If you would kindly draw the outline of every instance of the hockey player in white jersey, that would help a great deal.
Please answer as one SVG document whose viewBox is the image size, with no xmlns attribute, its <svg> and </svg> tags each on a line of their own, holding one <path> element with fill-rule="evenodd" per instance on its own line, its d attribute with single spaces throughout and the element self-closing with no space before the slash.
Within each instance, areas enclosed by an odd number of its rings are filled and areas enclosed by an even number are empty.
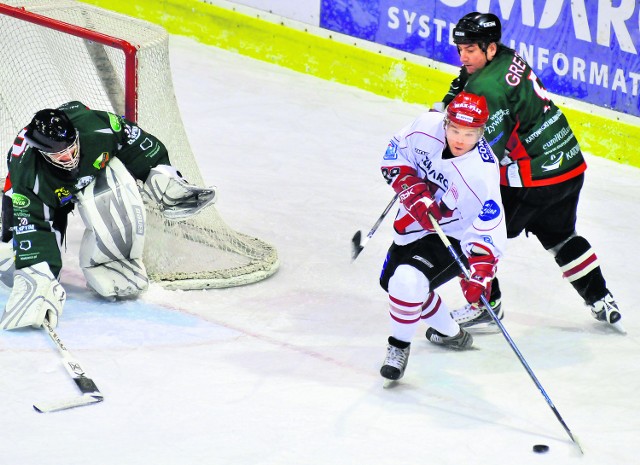
<svg viewBox="0 0 640 465">
<path fill-rule="evenodd" d="M 451 317 L 449 309 L 436 292 L 437 288 L 457 276 L 460 270 L 434 230 L 430 217 L 436 219 L 470 269 L 471 280 L 461 278 L 460 284 L 467 302 L 477 303 L 483 293 L 488 297 L 498 261 L 503 254 L 506 242 L 506 229 L 499 185 L 499 167 L 495 156 L 483 136 L 484 126 L 490 115 L 484 98 L 461 91 L 447 107 L 446 113 L 426 112 L 392 138 L 383 158 L 381 168 L 384 177 L 398 195 L 401 203 L 394 222 L 394 240 L 389 250 L 381 273 L 380 284 L 388 294 L 392 334 L 388 340 L 387 354 L 380 372 L 385 379 L 396 380 L 402 377 L 408 362 L 411 341 L 421 320 L 427 325 L 426 337 L 432 343 L 455 349 L 468 349 L 472 344 L 472 337 Z"/>
</svg>

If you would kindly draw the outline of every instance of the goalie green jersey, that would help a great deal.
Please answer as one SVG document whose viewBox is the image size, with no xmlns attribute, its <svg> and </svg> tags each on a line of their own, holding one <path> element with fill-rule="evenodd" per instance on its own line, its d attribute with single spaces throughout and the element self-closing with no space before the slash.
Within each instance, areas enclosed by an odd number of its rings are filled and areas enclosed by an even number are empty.
<svg viewBox="0 0 640 465">
<path fill-rule="evenodd" d="M 53 165 L 35 148 L 26 143 L 23 130 L 18 134 L 8 155 L 8 174 L 4 190 L 5 194 L 11 197 L 13 209 L 13 222 L 11 226 L 16 263 L 16 268 L 20 269 L 41 262 L 47 262 L 54 276 L 58 275 L 62 266 L 60 248 L 66 228 L 66 216 L 73 209 L 75 194 L 91 183 L 99 172 L 116 156 L 136 179 L 145 180 L 152 168 L 160 164 L 170 164 L 166 148 L 157 138 L 143 130 L 134 123 L 112 113 L 88 109 L 82 102 L 73 101 L 58 108 L 65 112 L 79 133 L 80 162 L 74 170 L 66 170 Z"/>
<path fill-rule="evenodd" d="M 501 163 L 501 185 L 517 187 L 534 187 L 556 184 L 577 176 L 585 171 L 586 164 L 578 142 L 564 114 L 553 102 L 533 70 L 515 51 L 503 45 L 499 45 L 496 55 L 485 67 L 469 75 L 463 66 L 459 77 L 454 80 L 449 91 L 443 100 L 446 106 L 461 90 L 486 97 L 490 118 L 485 129 L 485 136 Z"/>
</svg>

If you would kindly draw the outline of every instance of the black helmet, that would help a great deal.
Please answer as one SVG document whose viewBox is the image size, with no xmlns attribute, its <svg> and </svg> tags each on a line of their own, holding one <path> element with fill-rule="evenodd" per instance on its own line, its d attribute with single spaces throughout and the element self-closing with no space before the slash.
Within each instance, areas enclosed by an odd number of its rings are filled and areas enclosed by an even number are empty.
<svg viewBox="0 0 640 465">
<path fill-rule="evenodd" d="M 501 24 L 499 19 L 496 15 L 489 13 L 472 12 L 461 18 L 456 25 L 453 31 L 453 40 L 455 44 L 466 44 L 481 43 L 488 44 L 492 42 L 498 43 L 501 38 Z"/>
<path fill-rule="evenodd" d="M 69 170 L 75 168 L 79 161 L 79 141 L 78 132 L 68 117 L 63 111 L 56 109 L 45 109 L 37 112 L 27 127 L 24 136 L 28 144 L 40 150 L 45 155 L 45 159 L 55 165 Z"/>
</svg>

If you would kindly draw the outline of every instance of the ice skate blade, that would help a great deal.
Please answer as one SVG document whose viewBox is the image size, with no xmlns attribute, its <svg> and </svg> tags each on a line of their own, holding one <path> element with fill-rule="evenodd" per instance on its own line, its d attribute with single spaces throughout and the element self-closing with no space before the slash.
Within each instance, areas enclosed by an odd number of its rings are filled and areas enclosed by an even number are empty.
<svg viewBox="0 0 640 465">
<path fill-rule="evenodd" d="M 621 334 L 623 335 L 627 335 L 627 331 L 624 328 L 621 323 L 621 320 L 617 321 L 619 322 L 613 323 L 608 323 L 609 326 L 613 328 Z"/>
<path fill-rule="evenodd" d="M 490 334 L 499 333 L 500 329 L 497 324 L 493 321 L 490 322 L 482 323 L 470 326 L 466 326 L 460 325 L 462 327 L 468 332 L 474 334 Z"/>
<path fill-rule="evenodd" d="M 398 385 L 399 384 L 399 380 L 384 379 L 383 385 L 383 389 L 390 389 Z"/>
</svg>

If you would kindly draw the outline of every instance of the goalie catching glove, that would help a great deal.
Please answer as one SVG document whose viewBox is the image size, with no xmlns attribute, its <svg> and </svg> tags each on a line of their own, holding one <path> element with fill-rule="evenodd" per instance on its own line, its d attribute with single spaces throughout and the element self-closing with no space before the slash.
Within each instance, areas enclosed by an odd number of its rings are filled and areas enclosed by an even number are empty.
<svg viewBox="0 0 640 465">
<path fill-rule="evenodd" d="M 399 174 L 392 184 L 392 186 L 399 195 L 400 201 L 411 216 L 415 220 L 420 224 L 423 229 L 433 231 L 434 229 L 428 214 L 431 214 L 437 222 L 443 218 L 438 204 L 435 200 L 425 181 L 413 173 Z"/>
<path fill-rule="evenodd" d="M 215 187 L 203 188 L 194 185 L 188 184 L 174 167 L 167 165 L 158 165 L 151 170 L 143 186 L 143 193 L 149 198 L 158 203 L 161 211 L 166 218 L 176 220 L 184 219 L 193 216 L 206 207 L 213 204 L 217 200 Z"/>
<path fill-rule="evenodd" d="M 46 262 L 39 263 L 22 269 L 16 270 L 14 274 L 13 288 L 6 305 L 4 314 L 0 323 L 0 328 L 8 330 L 29 326 L 36 328 L 42 327 L 45 318 L 49 321 L 50 325 L 55 328 L 62 313 L 66 297 L 66 292 L 51 272 Z"/>
<path fill-rule="evenodd" d="M 477 303 L 483 293 L 488 300 L 489 299 L 491 288 L 491 284 L 496 272 L 497 260 L 488 248 L 479 244 L 475 243 L 471 245 L 471 253 L 468 259 L 470 271 L 470 278 L 462 277 L 460 283 L 465 299 L 470 303 Z"/>
</svg>

